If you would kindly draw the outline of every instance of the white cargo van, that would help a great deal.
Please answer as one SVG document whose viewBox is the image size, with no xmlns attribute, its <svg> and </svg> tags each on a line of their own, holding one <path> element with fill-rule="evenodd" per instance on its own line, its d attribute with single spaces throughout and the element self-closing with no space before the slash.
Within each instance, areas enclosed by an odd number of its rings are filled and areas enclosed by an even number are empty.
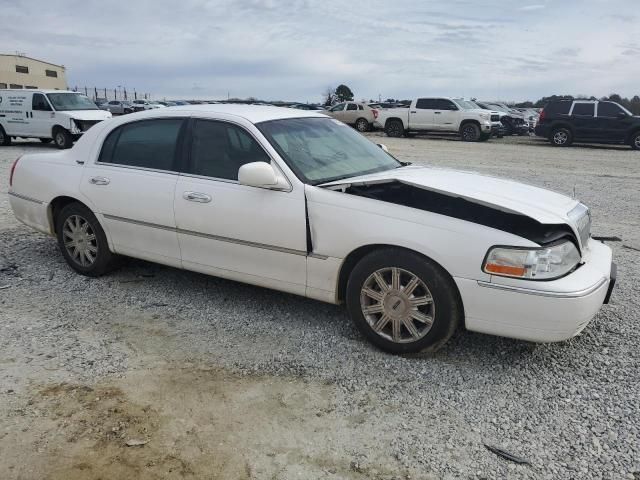
<svg viewBox="0 0 640 480">
<path fill-rule="evenodd" d="M 15 137 L 30 138 L 38 138 L 44 143 L 48 143 L 54 140 L 56 146 L 61 149 L 70 148 L 75 140 L 93 125 L 112 116 L 110 112 L 101 110 L 86 96 L 77 92 L 57 90 L 13 90 L 1 89 L 0 94 L 0 145 L 8 146 Z"/>
</svg>

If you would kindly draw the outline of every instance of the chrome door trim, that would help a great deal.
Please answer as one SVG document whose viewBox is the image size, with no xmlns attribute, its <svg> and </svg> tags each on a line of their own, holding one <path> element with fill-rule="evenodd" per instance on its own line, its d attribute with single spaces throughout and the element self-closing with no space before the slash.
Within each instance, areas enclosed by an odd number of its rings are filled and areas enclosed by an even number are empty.
<svg viewBox="0 0 640 480">
<path fill-rule="evenodd" d="M 224 242 L 268 250 L 295 255 L 315 258 L 325 260 L 330 257 L 315 253 L 309 253 L 304 250 L 299 250 L 283 247 L 238 239 L 215 235 L 156 224 L 117 216 L 108 214 L 103 214 L 104 218 L 111 220 L 143 226 L 151 228 L 155 228 L 167 231 L 172 231 L 181 234 L 199 237 Z"/>
<path fill-rule="evenodd" d="M 595 284 L 583 290 L 571 292 L 561 292 L 545 291 L 520 287 L 510 286 L 492 283 L 484 281 L 477 281 L 478 285 L 482 287 L 490 288 L 518 293 L 525 294 L 557 298 L 577 298 L 589 295 L 590 294 L 597 290 L 609 280 L 603 277 Z"/>
</svg>

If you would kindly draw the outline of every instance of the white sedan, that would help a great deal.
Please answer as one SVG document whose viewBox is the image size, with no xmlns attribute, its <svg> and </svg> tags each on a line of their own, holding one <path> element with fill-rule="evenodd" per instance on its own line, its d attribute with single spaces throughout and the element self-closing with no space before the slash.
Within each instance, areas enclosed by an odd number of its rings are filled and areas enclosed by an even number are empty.
<svg viewBox="0 0 640 480">
<path fill-rule="evenodd" d="M 341 122 L 316 112 L 272 107 L 217 104 L 180 106 L 138 113 L 101 122 L 87 131 L 71 150 L 24 155 L 12 166 L 9 195 L 16 218 L 39 231 L 56 237 L 67 263 L 80 274 L 95 276 L 108 272 L 116 255 L 129 256 L 305 296 L 329 303 L 345 303 L 352 319 L 367 339 L 388 352 L 399 353 L 434 350 L 443 345 L 460 325 L 469 330 L 539 342 L 560 341 L 578 334 L 609 299 L 616 276 L 610 248 L 590 237 L 590 211 L 578 201 L 547 190 L 477 174 L 414 166 L 401 162 Z"/>
</svg>

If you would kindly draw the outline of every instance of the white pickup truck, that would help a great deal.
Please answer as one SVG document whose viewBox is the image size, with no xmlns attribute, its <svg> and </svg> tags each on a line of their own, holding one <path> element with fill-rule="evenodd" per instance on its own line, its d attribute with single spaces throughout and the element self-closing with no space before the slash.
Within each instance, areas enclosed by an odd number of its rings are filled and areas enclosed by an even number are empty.
<svg viewBox="0 0 640 480">
<path fill-rule="evenodd" d="M 498 112 L 481 109 L 470 103 L 463 100 L 443 97 L 427 97 L 413 100 L 409 108 L 396 108 L 380 110 L 374 126 L 384 129 L 385 133 L 391 137 L 398 137 L 414 133 L 439 132 L 459 134 L 463 141 L 486 141 L 494 134 L 499 134 L 500 121 Z"/>
</svg>

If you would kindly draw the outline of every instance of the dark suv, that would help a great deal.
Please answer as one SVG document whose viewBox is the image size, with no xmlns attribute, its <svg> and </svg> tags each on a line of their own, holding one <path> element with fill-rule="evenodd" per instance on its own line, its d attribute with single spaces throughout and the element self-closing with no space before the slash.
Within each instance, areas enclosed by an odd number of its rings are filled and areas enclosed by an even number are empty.
<svg viewBox="0 0 640 480">
<path fill-rule="evenodd" d="M 593 143 L 620 143 L 630 145 L 633 149 L 640 150 L 640 117 L 636 116 L 617 103 L 609 101 L 561 100 L 548 103 L 544 108 L 535 129 L 535 134 L 548 139 L 555 146 L 569 146 L 574 141 L 583 141 Z"/>
</svg>

